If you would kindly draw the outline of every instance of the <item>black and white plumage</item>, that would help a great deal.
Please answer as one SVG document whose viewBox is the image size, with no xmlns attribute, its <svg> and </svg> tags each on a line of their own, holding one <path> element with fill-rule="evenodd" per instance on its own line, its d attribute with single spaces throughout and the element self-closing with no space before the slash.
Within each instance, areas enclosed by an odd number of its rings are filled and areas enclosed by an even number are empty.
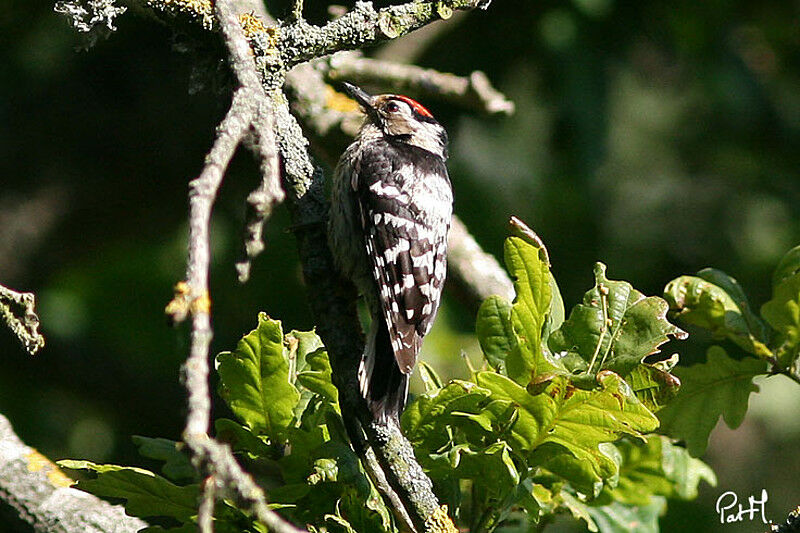
<svg viewBox="0 0 800 533">
<path fill-rule="evenodd" d="M 446 246 L 452 211 L 452 190 L 445 164 L 447 156 L 447 136 L 444 129 L 423 106 L 408 97 L 396 95 L 371 96 L 353 85 L 346 84 L 347 90 L 365 111 L 366 119 L 357 137 L 342 156 L 335 172 L 328 237 L 336 265 L 344 276 L 350 278 L 364 297 L 371 313 L 371 325 L 359 372 L 361 391 L 376 418 L 397 417 L 405 405 L 409 375 L 415 366 L 424 336 L 429 332 L 438 309 L 446 271 Z"/>
</svg>

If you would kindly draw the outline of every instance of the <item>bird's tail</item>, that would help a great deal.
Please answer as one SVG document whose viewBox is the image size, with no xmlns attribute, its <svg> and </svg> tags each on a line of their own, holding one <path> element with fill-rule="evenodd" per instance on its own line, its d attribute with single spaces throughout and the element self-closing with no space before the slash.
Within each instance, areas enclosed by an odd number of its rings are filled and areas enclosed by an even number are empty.
<svg viewBox="0 0 800 533">
<path fill-rule="evenodd" d="M 405 405 L 408 388 L 408 375 L 400 371 L 391 344 L 388 330 L 385 321 L 381 316 L 373 319 L 358 374 L 360 390 L 376 420 L 385 420 L 392 417 L 396 422 Z"/>
</svg>

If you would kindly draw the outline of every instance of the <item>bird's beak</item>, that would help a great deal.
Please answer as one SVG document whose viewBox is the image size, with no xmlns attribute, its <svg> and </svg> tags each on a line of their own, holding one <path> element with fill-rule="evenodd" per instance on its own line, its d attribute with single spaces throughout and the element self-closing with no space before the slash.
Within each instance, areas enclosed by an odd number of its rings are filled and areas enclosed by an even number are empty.
<svg viewBox="0 0 800 533">
<path fill-rule="evenodd" d="M 372 106 L 373 97 L 356 85 L 344 81 L 344 86 L 349 95 L 359 104 L 363 111 L 368 113 L 374 109 L 373 104 Z"/>
</svg>

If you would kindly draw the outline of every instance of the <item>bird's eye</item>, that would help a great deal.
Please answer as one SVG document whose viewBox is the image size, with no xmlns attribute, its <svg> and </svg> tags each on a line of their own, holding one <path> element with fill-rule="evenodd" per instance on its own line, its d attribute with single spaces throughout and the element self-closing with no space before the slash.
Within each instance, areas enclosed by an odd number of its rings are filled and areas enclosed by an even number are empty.
<svg viewBox="0 0 800 533">
<path fill-rule="evenodd" d="M 399 105 L 395 102 L 390 102 L 385 106 L 385 110 L 390 113 L 395 113 L 399 111 L 400 109 Z"/>
</svg>

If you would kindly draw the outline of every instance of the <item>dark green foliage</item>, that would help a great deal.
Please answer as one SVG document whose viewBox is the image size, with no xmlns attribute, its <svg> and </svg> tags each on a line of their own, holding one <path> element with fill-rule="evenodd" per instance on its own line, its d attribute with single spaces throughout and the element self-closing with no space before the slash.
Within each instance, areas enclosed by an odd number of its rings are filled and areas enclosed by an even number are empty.
<svg viewBox="0 0 800 533">
<path fill-rule="evenodd" d="M 516 297 L 512 304 L 496 296 L 486 300 L 479 310 L 476 330 L 490 370 L 476 373 L 472 381 L 453 381 L 417 397 L 402 415 L 403 428 L 442 495 L 471 532 L 491 531 L 504 522 L 545 522 L 562 510 L 586 522 L 591 531 L 626 531 L 626 523 L 641 522 L 644 531 L 658 531 L 657 517 L 665 505 L 664 497 L 694 498 L 700 479 L 716 483 L 711 470 L 665 438 L 653 434 L 659 423 L 653 412 L 669 401 L 677 386 L 677 380 L 670 372 L 678 358 L 646 365 L 643 360 L 671 337 L 685 334 L 666 320 L 667 303 L 656 297 L 646 298 L 625 282 L 607 280 L 602 264 L 595 271 L 596 285 L 564 321 L 561 300 L 542 249 L 520 237 L 508 237 L 505 247 L 506 264 L 514 281 Z M 462 490 L 466 479 L 470 490 Z"/>
<path fill-rule="evenodd" d="M 707 362 L 675 371 L 683 384 L 674 401 L 659 414 L 666 432 L 674 437 L 684 439 L 691 453 L 697 457 L 705 451 L 710 433 L 721 415 L 730 428 L 739 427 L 746 412 L 750 393 L 759 389 L 752 381 L 754 377 L 769 373 L 782 373 L 800 385 L 800 245 L 786 253 L 779 263 L 772 277 L 772 298 L 761 307 L 761 318 L 751 311 L 746 295 L 735 279 L 716 269 L 704 269 L 695 276 L 682 276 L 670 282 L 665 289 L 665 296 L 676 319 L 709 331 L 715 340 L 727 340 L 731 342 L 729 349 L 714 345 L 707 349 Z"/>
</svg>

